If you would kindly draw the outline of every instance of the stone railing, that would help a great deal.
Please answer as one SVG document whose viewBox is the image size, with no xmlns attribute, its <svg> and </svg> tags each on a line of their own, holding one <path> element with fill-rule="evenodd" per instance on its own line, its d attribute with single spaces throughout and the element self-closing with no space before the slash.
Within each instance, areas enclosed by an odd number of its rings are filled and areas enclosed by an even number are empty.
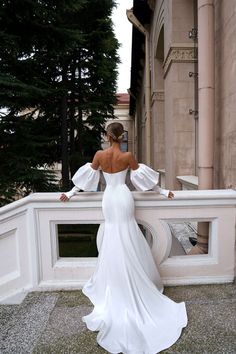
<svg viewBox="0 0 236 354">
<path fill-rule="evenodd" d="M 169 200 L 152 192 L 133 192 L 136 208 L 136 215 L 137 221 L 149 230 L 152 236 L 152 252 L 161 274 L 165 285 L 173 285 L 228 282 L 233 282 L 235 274 L 235 234 L 236 192 L 232 190 L 214 190 L 212 191 L 176 191 L 174 200 Z M 84 192 L 73 198 L 67 203 L 59 202 L 59 193 L 36 193 L 6 206 L 0 209 L 0 302 L 16 303 L 20 301 L 28 291 L 44 289 L 43 290 L 80 288 L 94 271 L 97 258 L 59 258 L 57 224 L 101 224 L 98 234 L 98 244 L 102 235 L 103 216 L 101 206 L 102 192 Z M 172 236 L 167 223 L 184 222 L 200 222 L 205 221 L 210 223 L 208 255 L 173 255 L 172 243 Z"/>
<path fill-rule="evenodd" d="M 182 187 L 181 189 L 184 190 L 198 190 L 198 176 L 192 175 L 187 175 L 185 176 L 178 176 L 176 177 L 179 182 L 180 182 Z"/>
</svg>

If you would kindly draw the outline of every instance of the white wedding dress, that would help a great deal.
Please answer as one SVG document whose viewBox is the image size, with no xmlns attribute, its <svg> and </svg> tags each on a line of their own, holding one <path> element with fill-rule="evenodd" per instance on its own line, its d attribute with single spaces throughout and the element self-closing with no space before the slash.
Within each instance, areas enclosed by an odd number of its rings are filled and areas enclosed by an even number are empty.
<svg viewBox="0 0 236 354">
<path fill-rule="evenodd" d="M 125 183 L 127 169 L 116 173 L 103 173 L 106 183 L 106 187 L 103 198 L 102 207 L 105 220 L 104 233 L 99 253 L 97 266 L 93 275 L 83 288 L 83 293 L 90 299 L 94 306 L 93 311 L 82 319 L 91 331 L 98 331 L 97 340 L 99 345 L 111 353 L 138 354 L 155 354 L 174 344 L 181 334 L 182 328 L 188 324 L 185 303 L 176 303 L 162 294 L 163 288 L 160 276 L 155 264 L 149 247 L 134 217 L 134 203 L 132 194 Z M 68 197 L 76 193 L 77 189 L 88 190 L 96 190 L 99 180 L 99 171 L 92 169 L 91 164 L 87 163 L 78 170 L 72 179 L 76 187 L 67 193 Z M 143 164 L 139 164 L 139 169 L 131 171 L 131 180 L 136 189 L 143 190 L 150 190 L 158 184 L 158 173 Z M 159 187 L 159 192 L 163 191 Z M 166 194 L 166 190 L 161 194 Z"/>
</svg>

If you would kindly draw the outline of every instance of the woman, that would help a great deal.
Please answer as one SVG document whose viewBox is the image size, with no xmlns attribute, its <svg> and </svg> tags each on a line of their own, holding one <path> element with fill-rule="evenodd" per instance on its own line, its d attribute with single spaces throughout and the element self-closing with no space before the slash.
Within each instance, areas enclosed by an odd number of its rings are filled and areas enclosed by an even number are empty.
<svg viewBox="0 0 236 354">
<path fill-rule="evenodd" d="M 78 170 L 72 179 L 76 186 L 69 192 L 62 194 L 61 200 L 66 201 L 79 190 L 96 190 L 99 180 L 99 167 L 102 171 L 107 184 L 103 196 L 102 207 L 105 220 L 104 234 L 99 253 L 97 266 L 93 275 L 85 285 L 82 292 L 88 296 L 94 306 L 93 311 L 82 319 L 91 331 L 98 331 L 97 343 L 111 353 L 138 354 L 155 354 L 171 346 L 179 337 L 183 328 L 187 323 L 187 316 L 184 302 L 177 304 L 162 294 L 163 286 L 149 247 L 134 217 L 134 203 L 132 194 L 125 184 L 127 169 L 131 169 L 130 176 L 134 187 L 139 190 L 147 190 L 154 189 L 170 198 L 174 196 L 172 192 L 164 190 L 157 186 L 159 174 L 144 164 L 138 164 L 131 153 L 120 151 L 120 145 L 124 131 L 123 126 L 119 123 L 111 123 L 107 128 L 107 134 L 111 147 L 105 150 L 96 152 L 92 164 L 87 163 Z"/>
</svg>

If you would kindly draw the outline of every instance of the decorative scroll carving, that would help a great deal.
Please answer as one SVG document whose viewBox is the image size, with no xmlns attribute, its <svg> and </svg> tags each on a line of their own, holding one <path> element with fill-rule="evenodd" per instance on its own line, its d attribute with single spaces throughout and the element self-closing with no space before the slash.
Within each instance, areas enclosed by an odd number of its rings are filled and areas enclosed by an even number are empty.
<svg viewBox="0 0 236 354">
<path fill-rule="evenodd" d="M 191 47 L 187 47 L 183 48 L 179 47 L 171 47 L 169 51 L 163 66 L 164 70 L 164 76 L 166 75 L 169 68 L 173 62 L 196 62 L 197 60 L 197 48 Z"/>
</svg>

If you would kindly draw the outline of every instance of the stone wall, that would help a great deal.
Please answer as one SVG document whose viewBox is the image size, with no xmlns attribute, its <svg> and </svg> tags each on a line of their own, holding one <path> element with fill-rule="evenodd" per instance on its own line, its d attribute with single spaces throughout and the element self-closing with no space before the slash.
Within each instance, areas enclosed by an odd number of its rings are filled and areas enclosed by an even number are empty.
<svg viewBox="0 0 236 354">
<path fill-rule="evenodd" d="M 194 103 L 194 79 L 189 77 L 189 73 L 194 71 L 195 54 L 192 40 L 188 38 L 188 33 L 194 26 L 194 10 L 193 1 L 187 0 L 170 0 L 166 1 L 157 1 L 152 23 L 151 28 L 152 46 L 151 71 L 157 74 L 152 76 L 153 82 L 153 99 L 152 112 L 153 134 L 155 134 L 153 147 L 153 164 L 155 168 L 166 170 L 166 187 L 172 189 L 179 189 L 180 185 L 176 178 L 177 175 L 193 175 L 195 172 L 195 144 L 196 138 L 195 123 L 193 116 L 189 115 L 189 109 L 193 109 Z M 157 90 L 163 89 L 162 100 L 162 104 L 160 99 L 161 95 Z M 160 70 L 160 62 L 162 58 L 162 70 Z M 163 45 L 158 41 L 163 42 Z"/>
<path fill-rule="evenodd" d="M 197 56 L 197 44 L 188 35 L 191 29 L 197 27 L 197 0 L 157 0 L 152 2 L 152 17 L 149 27 L 150 41 L 151 103 L 151 166 L 156 169 L 165 170 L 166 187 L 172 189 L 182 188 L 175 176 L 193 175 L 198 176 L 198 156 L 199 152 L 198 139 L 198 121 L 194 115 L 189 115 L 189 110 L 197 110 L 198 90 L 196 76 L 189 77 L 189 71 L 196 74 Z M 236 0 L 215 0 L 215 104 L 214 159 L 214 188 L 236 188 L 236 44 L 235 38 L 236 32 Z M 144 96 L 145 76 L 144 71 L 140 75 L 140 88 L 137 100 L 136 112 L 138 145 L 138 160 L 145 162 L 146 139 L 145 130 L 145 101 Z"/>
<path fill-rule="evenodd" d="M 225 188 L 232 187 L 236 188 L 236 42 L 235 38 L 236 34 L 236 1 L 231 1 L 215 0 L 215 52 L 216 64 L 215 71 L 216 89 L 215 87 L 216 95 L 215 130 L 215 151 L 214 188 Z"/>
<path fill-rule="evenodd" d="M 137 101 L 136 109 L 137 129 L 137 138 L 138 142 L 137 153 L 137 161 L 145 163 L 146 161 L 146 145 L 145 124 L 145 108 L 144 87 L 144 83 L 145 81 L 143 79 L 143 85 L 142 83 L 141 88 Z"/>
</svg>

